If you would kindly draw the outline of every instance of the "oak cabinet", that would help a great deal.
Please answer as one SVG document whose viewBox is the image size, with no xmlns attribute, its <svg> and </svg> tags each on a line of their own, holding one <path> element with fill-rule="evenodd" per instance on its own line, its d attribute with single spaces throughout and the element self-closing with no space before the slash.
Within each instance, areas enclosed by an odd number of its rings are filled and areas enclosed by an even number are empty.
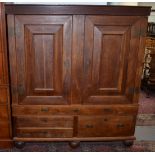
<svg viewBox="0 0 155 155">
<path fill-rule="evenodd" d="M 12 137 L 14 141 L 88 141 L 131 140 L 135 140 L 134 133 L 136 120 L 136 116 L 138 111 L 138 99 L 142 62 L 144 50 L 145 34 L 147 26 L 147 17 L 150 12 L 150 7 L 126 7 L 98 6 L 66 6 L 34 5 L 5 5 L 7 39 L 8 45 L 8 64 L 10 83 L 11 101 L 10 103 L 12 110 L 11 116 L 13 125 L 12 130 L 13 134 Z M 3 91 L 4 95 L 0 96 L 0 102 L 6 102 L 4 96 L 10 97 Z M 0 111 L 0 119 L 6 120 L 6 116 Z M 2 64 L 0 64 L 0 70 L 2 70 Z"/>
</svg>

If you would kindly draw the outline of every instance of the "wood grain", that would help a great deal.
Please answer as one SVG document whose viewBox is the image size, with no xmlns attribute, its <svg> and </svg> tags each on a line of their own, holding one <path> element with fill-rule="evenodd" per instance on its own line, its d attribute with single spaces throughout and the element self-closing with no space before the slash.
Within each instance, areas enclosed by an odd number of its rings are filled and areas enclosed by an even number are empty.
<svg viewBox="0 0 155 155">
<path fill-rule="evenodd" d="M 148 16 L 150 15 L 151 7 L 138 6 L 107 6 L 109 7 L 105 6 L 87 5 L 67 5 L 69 6 L 61 5 L 13 5 L 10 4 L 6 5 L 6 13 L 9 14 L 40 14 L 44 15 L 51 14 L 61 15 L 62 14 L 74 14 L 78 15 L 82 14 L 89 15 L 87 14 L 98 15 L 117 15 L 128 16 L 133 15 Z"/>
<path fill-rule="evenodd" d="M 7 39 L 6 33 L 6 29 L 5 12 L 5 8 L 4 3 L 0 3 L 0 148 L 8 148 L 12 146 L 12 141 L 11 136 L 12 138 L 11 118 L 10 98 L 9 87 L 9 70 L 8 63 L 7 46 L 7 42 L 6 37 Z"/>
</svg>

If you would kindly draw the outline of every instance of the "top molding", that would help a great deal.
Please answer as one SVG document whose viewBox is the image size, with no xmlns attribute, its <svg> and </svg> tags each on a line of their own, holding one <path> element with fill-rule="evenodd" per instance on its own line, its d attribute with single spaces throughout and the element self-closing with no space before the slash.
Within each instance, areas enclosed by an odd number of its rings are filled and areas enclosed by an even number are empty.
<svg viewBox="0 0 155 155">
<path fill-rule="evenodd" d="M 129 16 L 149 16 L 151 11 L 151 7 L 133 6 L 108 6 L 90 5 L 32 5 L 14 4 L 5 4 L 5 10 L 6 14 L 26 15 L 33 15 L 37 14 L 42 15 L 51 15 L 49 14 L 59 15 L 63 14 L 64 15 L 70 15 L 75 14 L 80 15 L 110 15 Z"/>
</svg>

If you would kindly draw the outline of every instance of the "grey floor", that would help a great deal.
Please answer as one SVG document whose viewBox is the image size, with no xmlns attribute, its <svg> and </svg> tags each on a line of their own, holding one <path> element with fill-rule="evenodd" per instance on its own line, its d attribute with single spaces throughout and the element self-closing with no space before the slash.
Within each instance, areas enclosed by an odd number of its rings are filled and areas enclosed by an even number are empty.
<svg viewBox="0 0 155 155">
<path fill-rule="evenodd" d="M 136 140 L 142 140 L 155 141 L 155 126 L 137 126 L 135 132 Z"/>
</svg>

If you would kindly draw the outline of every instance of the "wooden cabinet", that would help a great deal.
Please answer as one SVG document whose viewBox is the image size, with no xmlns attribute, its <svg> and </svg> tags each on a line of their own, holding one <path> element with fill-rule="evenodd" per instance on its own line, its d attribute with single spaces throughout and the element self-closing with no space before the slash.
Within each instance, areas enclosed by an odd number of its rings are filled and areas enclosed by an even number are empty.
<svg viewBox="0 0 155 155">
<path fill-rule="evenodd" d="M 126 7 L 98 6 L 66 6 L 34 5 L 5 5 L 6 22 L 8 49 L 9 70 L 10 82 L 12 116 L 13 129 L 13 141 L 88 141 L 131 140 L 135 139 L 134 134 L 137 111 L 138 111 L 138 99 L 142 62 L 144 50 L 145 34 L 147 26 L 147 17 L 150 12 L 150 7 Z M 0 97 L 0 101 L 5 102 L 5 91 L 3 90 L 4 95 Z M 0 110 L 0 117 L 6 119 L 5 115 Z"/>
</svg>

